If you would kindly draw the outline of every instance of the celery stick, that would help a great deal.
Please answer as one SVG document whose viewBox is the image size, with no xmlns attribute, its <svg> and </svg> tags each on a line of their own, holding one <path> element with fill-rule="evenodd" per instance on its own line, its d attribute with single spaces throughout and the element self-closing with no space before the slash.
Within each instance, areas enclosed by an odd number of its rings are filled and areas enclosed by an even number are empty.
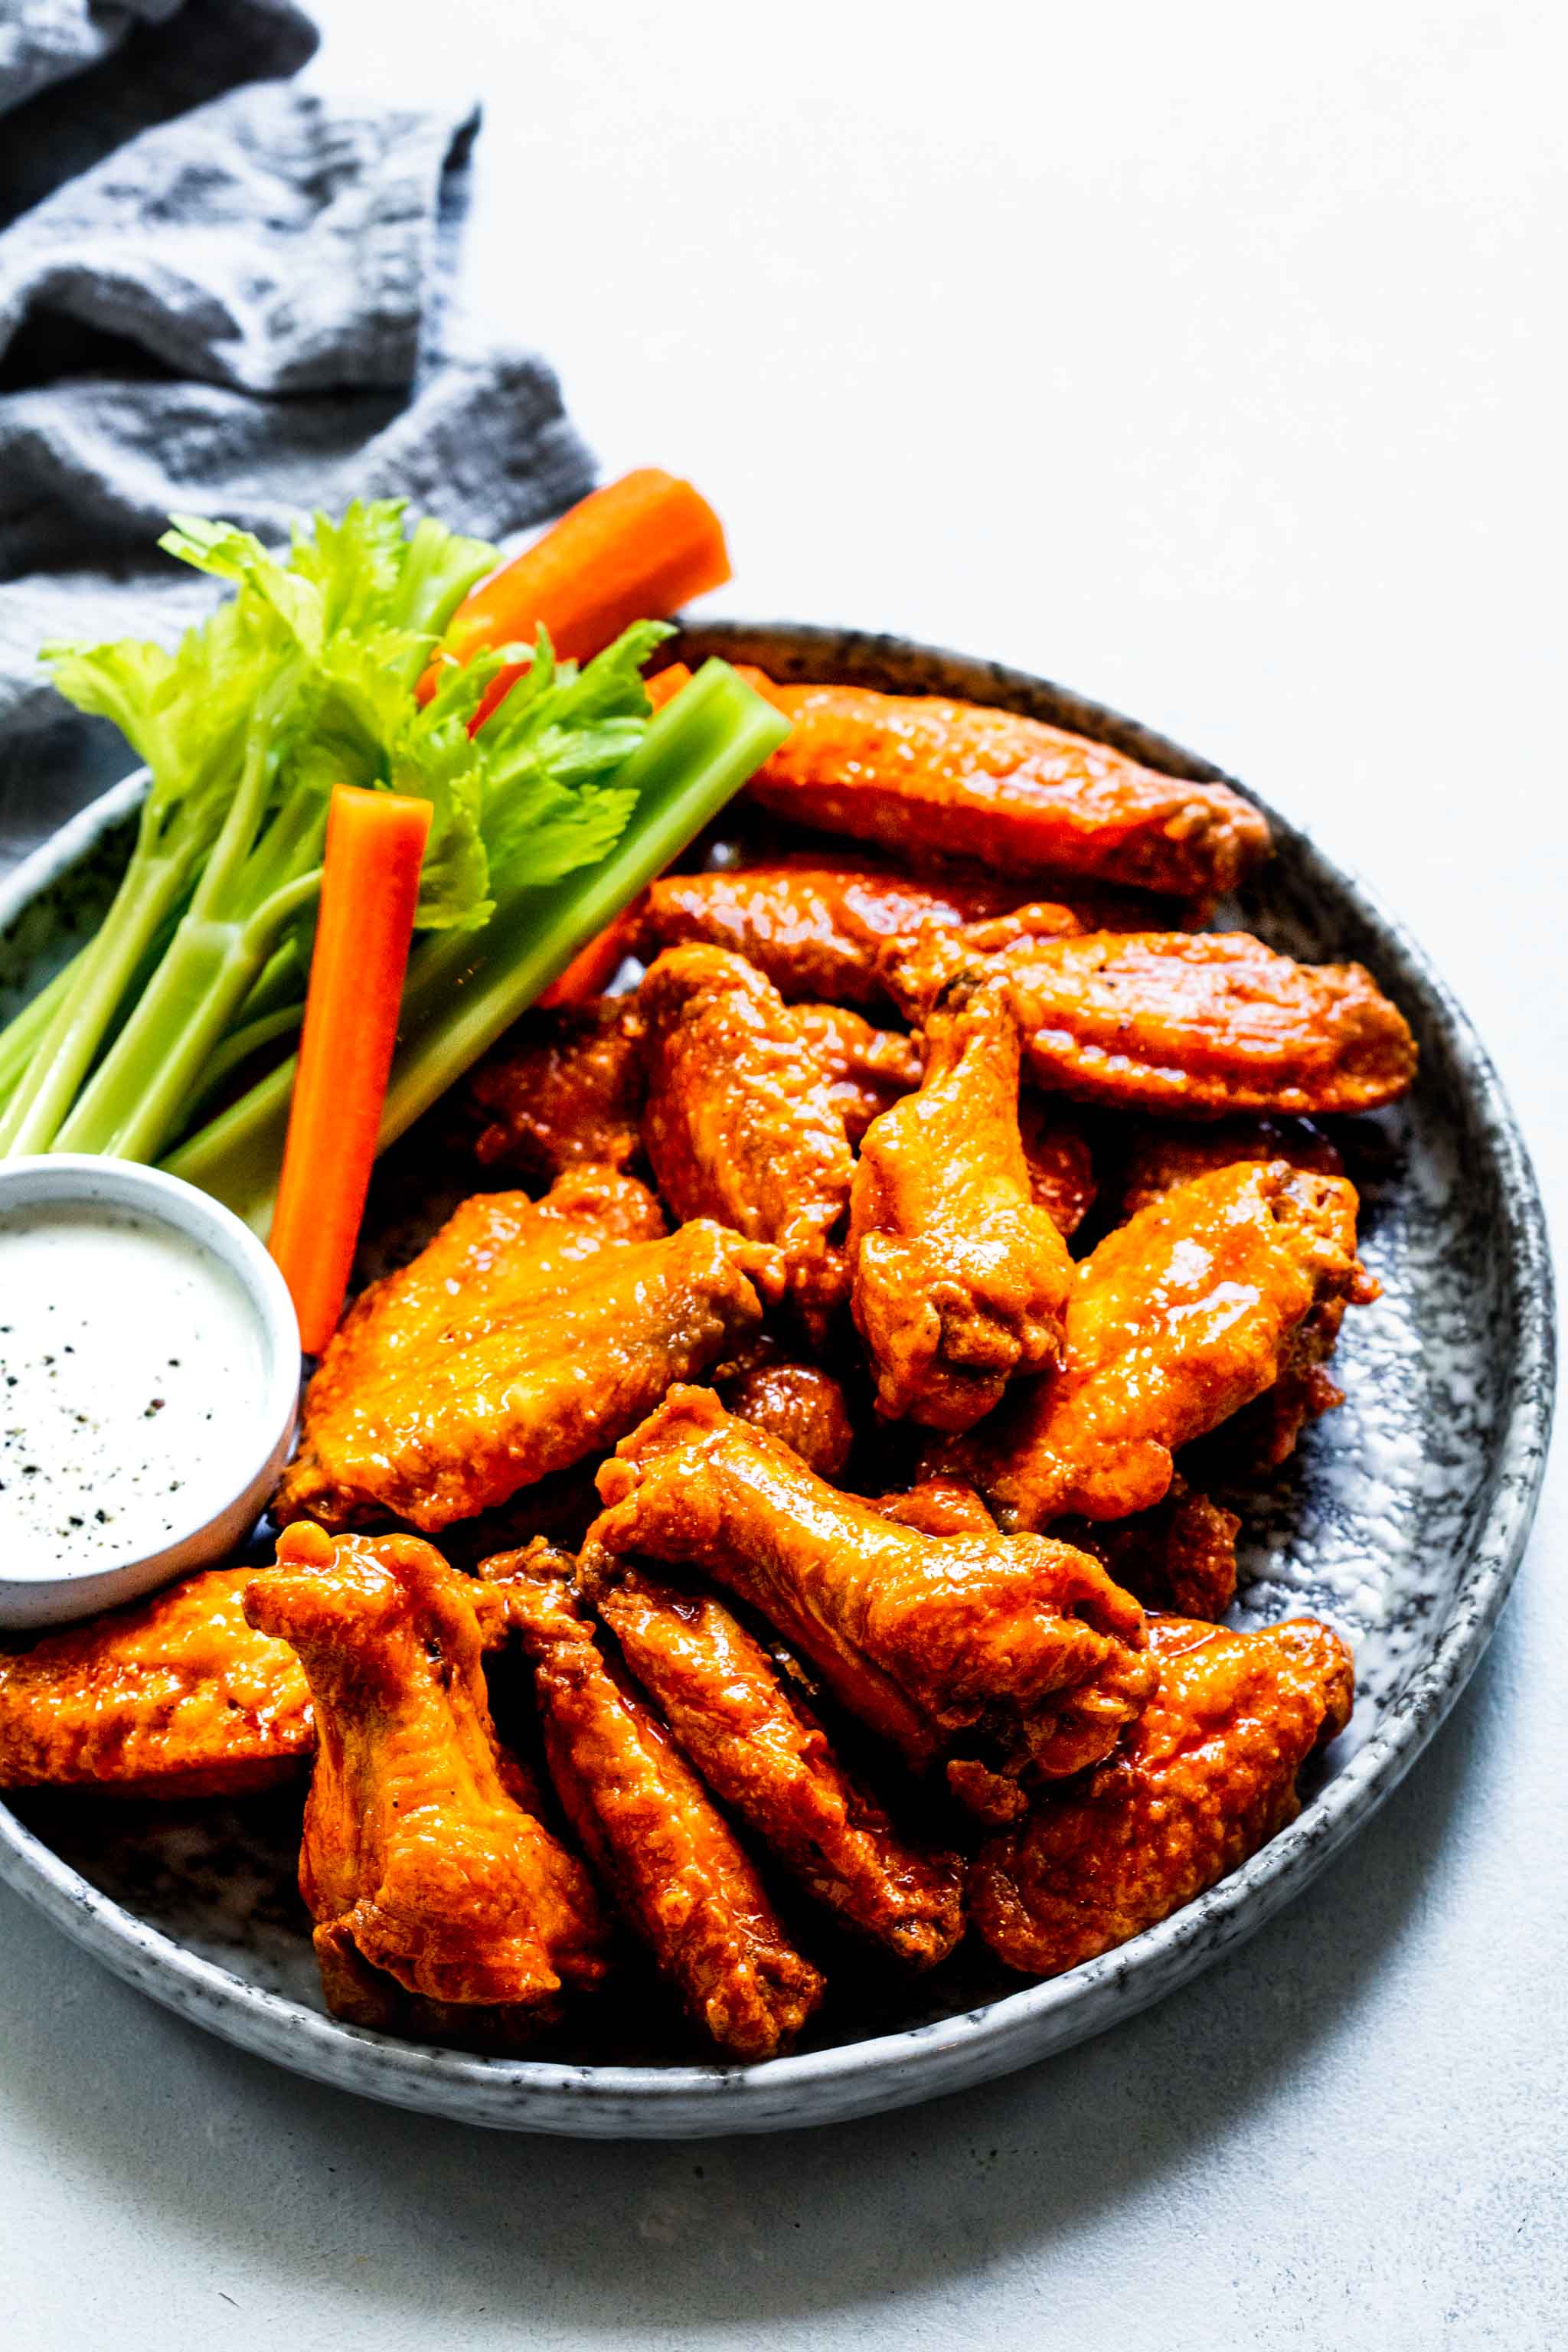
<svg viewBox="0 0 1568 2352">
<path fill-rule="evenodd" d="M 624 834 L 608 856 L 545 887 L 517 887 L 502 895 L 489 925 L 478 932 L 448 932 L 416 950 L 405 994 L 405 1025 L 383 1116 L 378 1148 L 384 1150 L 497 1039 L 600 929 L 708 824 L 788 732 L 788 722 L 723 663 L 714 659 L 651 720 L 641 745 L 614 777 L 638 796 Z M 210 1192 L 264 1234 L 268 1224 L 286 1131 L 294 1070 L 290 1058 L 164 1160 L 167 1169 Z"/>
<path fill-rule="evenodd" d="M 524 890 L 472 939 L 472 950 L 445 975 L 439 999 L 421 1022 L 420 1012 L 435 994 L 422 970 L 409 1013 L 411 1033 L 398 1049 L 377 1139 L 384 1150 L 486 1051 L 619 910 L 692 839 L 785 738 L 789 723 L 723 663 L 714 658 L 651 722 L 640 748 L 616 774 L 616 785 L 637 792 L 637 806 L 621 840 L 605 859 L 542 889 Z"/>
<path fill-rule="evenodd" d="M 88 951 L 85 948 L 16 1013 L 0 1034 L 0 1106 L 9 1098 L 61 1005 L 77 980 L 82 961 Z"/>
</svg>

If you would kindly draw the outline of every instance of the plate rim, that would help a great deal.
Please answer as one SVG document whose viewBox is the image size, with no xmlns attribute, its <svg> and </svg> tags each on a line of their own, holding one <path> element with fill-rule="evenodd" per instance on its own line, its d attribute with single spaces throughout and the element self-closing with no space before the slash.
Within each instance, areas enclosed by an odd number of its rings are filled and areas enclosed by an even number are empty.
<svg viewBox="0 0 1568 2352">
<path fill-rule="evenodd" d="M 1249 787 L 1145 725 L 1035 673 L 895 635 L 799 623 L 729 621 L 691 625 L 668 647 L 672 658 L 700 649 L 744 658 L 747 645 L 790 639 L 806 663 L 890 658 L 969 672 L 992 700 L 1043 698 L 1072 708 L 1073 724 L 1169 772 L 1230 784 L 1265 811 L 1279 837 L 1325 866 L 1359 919 L 1386 940 L 1442 1018 L 1447 1049 L 1495 1159 L 1503 1213 L 1500 1237 L 1517 1339 L 1510 1400 L 1493 1450 L 1491 1502 L 1437 1643 L 1360 1748 L 1284 1830 L 1235 1872 L 1167 1919 L 1079 1968 L 936 2021 L 752 2065 L 605 2066 L 452 2052 L 347 2025 L 242 1978 L 128 1911 L 70 1867 L 0 1801 L 0 1876 L 126 1981 L 227 2040 L 314 2078 L 449 2118 L 522 2130 L 656 2137 L 795 2127 L 913 2103 L 1016 2068 L 1086 2037 L 1167 1993 L 1268 1918 L 1338 1853 L 1403 1779 L 1454 1705 L 1484 1652 L 1516 1574 L 1535 1513 L 1549 1448 L 1555 1394 L 1555 1295 L 1544 1210 L 1528 1149 L 1489 1055 L 1452 991 L 1416 940 L 1360 877 Z M 136 804 L 146 783 L 144 769 L 124 777 L 55 832 L 0 882 L 0 931 Z"/>
</svg>

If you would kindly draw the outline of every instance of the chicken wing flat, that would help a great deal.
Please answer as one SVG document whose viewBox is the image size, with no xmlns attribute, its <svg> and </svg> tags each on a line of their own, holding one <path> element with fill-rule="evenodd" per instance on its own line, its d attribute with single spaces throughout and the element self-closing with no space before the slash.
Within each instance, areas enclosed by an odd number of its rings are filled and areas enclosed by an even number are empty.
<svg viewBox="0 0 1568 2352">
<path fill-rule="evenodd" d="M 128 1607 L 41 1638 L 26 1650 L 0 1650 L 0 1788 L 88 1784 L 120 1795 L 178 1799 L 240 1794 L 294 1776 L 314 1748 L 314 1732 L 306 1678 L 289 1646 L 251 1630 L 242 1605 L 254 1569 L 237 1568 L 197 1573 Z"/>
<path fill-rule="evenodd" d="M 1056 1357 L 1073 1268 L 1058 1225 L 1035 1202 L 1018 1119 L 1019 1043 L 1005 978 L 994 977 L 972 986 L 966 975 L 947 991 L 927 1018 L 922 1085 L 872 1124 L 865 1135 L 852 1184 L 848 1245 L 854 1319 L 871 1357 L 879 1413 L 949 1431 L 966 1430 L 995 1405 L 1013 1373 L 1037 1371 Z"/>
<path fill-rule="evenodd" d="M 1208 1622 L 1218 1621 L 1235 1599 L 1237 1577 L 1236 1545 L 1242 1523 L 1238 1517 L 1194 1489 L 1177 1472 L 1162 1504 L 1125 1520 L 1097 1523 L 1074 1518 L 1054 1522 L 1051 1533 L 1100 1559 L 1116 1582 L 1133 1593 L 1147 1609 Z"/>
<path fill-rule="evenodd" d="M 730 1378 L 718 1377 L 715 1384 L 726 1409 L 736 1416 L 771 1433 L 795 1452 L 819 1476 L 832 1481 L 843 1470 L 852 1450 L 855 1434 L 841 1386 L 830 1374 L 818 1366 L 781 1359 L 752 1364 Z"/>
<path fill-rule="evenodd" d="M 1354 1255 L 1354 1192 L 1347 1182 L 1273 1162 L 1226 1167 L 1166 1193 L 1107 1236 L 1079 1267 L 1068 1305 L 1061 1368 L 1008 1400 L 991 1422 L 937 1453 L 928 1466 L 972 1480 L 1006 1528 L 1040 1528 L 1071 1512 L 1094 1519 L 1120 1518 L 1158 1505 L 1171 1485 L 1173 1452 L 1217 1426 L 1278 1380 L 1296 1329 L 1321 1299 L 1359 1297 L 1363 1273 Z"/>
<path fill-rule="evenodd" d="M 1362 1271 L 1349 1291 L 1320 1297 L 1291 1337 L 1278 1379 L 1266 1392 L 1224 1424 L 1205 1448 L 1220 1453 L 1222 1466 L 1271 1470 L 1289 1457 L 1304 1423 L 1343 1402 L 1343 1393 L 1325 1370 L 1336 1346 L 1347 1304 L 1368 1304 L 1380 1294 L 1376 1282 Z M 1332 1142 L 1307 1120 L 1225 1119 L 1207 1129 L 1152 1127 L 1133 1140 L 1123 1179 L 1124 1214 L 1131 1214 L 1177 1185 L 1210 1170 L 1247 1160 L 1281 1160 L 1299 1169 L 1342 1176 L 1343 1160 Z M 1354 1256 L 1356 1198 L 1348 1187 L 1336 1197 L 1344 1212 L 1341 1240 L 1349 1255 Z M 1180 1613 L 1197 1617 L 1206 1612 L 1177 1605 Z"/>
<path fill-rule="evenodd" d="M 1407 1090 L 1415 1071 L 1415 1047 L 1406 1023 L 1361 965 L 1301 966 L 1243 933 L 1101 933 L 1005 950 L 1028 1068 L 1041 1085 L 1100 1106 L 1205 1117 L 1232 1110 L 1310 1115 L 1364 1111 L 1393 1101 Z"/>
<path fill-rule="evenodd" d="M 537 1545 L 485 1565 L 531 1664 L 552 1779 L 572 1825 L 633 1927 L 673 1984 L 691 2021 L 731 2057 L 753 2063 L 787 2048 L 823 1996 L 823 1978 L 791 1946 L 751 1862 L 661 1722 L 605 1660 L 573 1593 L 571 1557 Z"/>
<path fill-rule="evenodd" d="M 1115 1947 L 1170 1915 L 1233 1870 L 1296 1817 L 1296 1777 L 1310 1752 L 1344 1728 L 1352 1700 L 1352 1661 L 1342 1639 L 1327 1626 L 1303 1618 L 1249 1633 L 1155 1616 L 1148 1633 L 1160 1673 L 1156 1694 L 1115 1755 L 1071 1791 L 1043 1796 L 1024 1822 L 986 1844 L 969 1874 L 972 1916 L 987 1943 L 1007 1965 L 1034 1976 L 1053 1976 Z"/>
<path fill-rule="evenodd" d="M 553 2012 L 563 1988 L 592 1986 L 604 1973 L 605 1932 L 588 1874 L 519 1800 L 525 1785 L 498 1743 L 489 1714 L 472 1586 L 426 1544 L 409 1537 L 331 1538 L 315 1528 L 292 1528 L 279 1539 L 277 1569 L 250 1581 L 245 1612 L 257 1632 L 292 1644 L 310 1681 L 320 1739 L 306 1814 L 300 1874 L 330 2008 L 356 2022 L 446 2032 L 458 2017 L 479 2030 L 531 2026 Z"/>
<path fill-rule="evenodd" d="M 730 1610 L 711 1593 L 680 1590 L 626 1567 L 595 1597 L 598 1614 L 615 1635 L 626 1663 L 713 1793 L 841 1922 L 919 1969 L 945 1958 L 963 1933 L 962 1872 L 956 1855 L 921 1852 L 900 1837 L 876 1798 L 838 1763 L 820 1723 Z"/>
<path fill-rule="evenodd" d="M 1159 773 L 1100 743 L 1005 711 L 933 698 L 900 698 L 849 686 L 767 686 L 764 690 L 792 721 L 792 731 L 747 787 L 751 798 L 789 821 L 884 845 L 898 854 L 956 856 L 1013 878 L 1048 874 L 1085 877 L 1192 898 L 1223 894 L 1269 853 L 1269 831 L 1260 813 L 1229 787 Z"/>
<path fill-rule="evenodd" d="M 568 1166 L 589 1163 L 622 1171 L 640 1150 L 640 1123 L 646 1082 L 645 1026 L 637 997 L 632 995 L 527 1013 L 475 1069 L 467 1083 L 467 1100 L 483 1120 L 474 1147 L 480 1164 L 506 1166 L 532 1178 L 553 1178 Z"/>
<path fill-rule="evenodd" d="M 826 1485 L 775 1438 L 726 1414 L 711 1392 L 679 1387 L 598 1474 L 605 1510 L 586 1537 L 583 1557 L 596 1571 L 599 1553 L 701 1568 L 754 1608 L 816 1666 L 843 1704 L 895 1744 L 916 1769 L 941 1761 L 950 1786 L 984 1818 L 1006 1819 L 1023 1807 L 1022 1783 L 1071 1772 L 1102 1757 L 1143 1702 L 1150 1682 L 1140 1606 L 1085 1555 L 1043 1538 L 975 1535 L 932 1538 L 891 1521 L 871 1506 Z"/>
<path fill-rule="evenodd" d="M 737 954 L 692 945 L 668 950 L 653 965 L 638 992 L 649 1030 L 649 1074 L 643 1138 L 661 1192 L 678 1218 L 712 1217 L 752 1240 L 778 1245 L 784 1253 L 790 1292 L 811 1329 L 818 1329 L 847 1290 L 847 1270 L 834 1234 L 847 1213 L 852 1162 L 843 1118 L 811 1046 L 772 983 Z"/>
<path fill-rule="evenodd" d="M 1098 1181 L 1092 1149 L 1079 1124 L 1058 1104 L 1030 1090 L 1019 1098 L 1018 1123 L 1032 1198 L 1049 1215 L 1065 1240 L 1071 1237 L 1093 1206 L 1098 1194 Z"/>
<path fill-rule="evenodd" d="M 820 1068 L 851 1147 L 858 1146 L 871 1120 L 920 1084 L 921 1066 L 920 1041 L 904 1032 L 878 1030 L 858 1013 L 829 1003 L 793 1006 L 793 1021 Z"/>
<path fill-rule="evenodd" d="M 447 1328 L 429 1328 L 383 1372 L 368 1371 L 351 1384 L 337 1377 L 323 1403 L 314 1382 L 306 1398 L 303 1448 L 287 1473 L 271 1508 L 279 1523 L 305 1517 L 335 1530 L 394 1517 L 431 1532 L 503 1504 L 521 1490 L 609 1446 L 650 1411 L 672 1381 L 701 1372 L 763 1317 L 763 1296 L 777 1297 L 783 1280 L 777 1255 L 700 1218 L 665 1240 L 605 1244 L 540 1289 L 522 1289 L 510 1274 L 494 1286 L 470 1281 L 448 1305 Z"/>
<path fill-rule="evenodd" d="M 521 1191 L 477 1194 L 463 1203 L 408 1265 L 367 1286 L 355 1299 L 326 1349 L 308 1392 L 304 1413 L 307 1450 L 311 1428 L 432 1350 L 458 1317 L 476 1302 L 499 1314 L 523 1297 L 546 1293 L 572 1280 L 583 1261 L 609 1244 L 657 1238 L 666 1232 L 662 1213 L 650 1192 L 631 1178 L 593 1168 L 569 1171 L 537 1203 Z"/>
<path fill-rule="evenodd" d="M 867 866 L 785 862 L 699 874 L 667 876 L 649 887 L 638 932 L 639 951 L 697 942 L 732 950 L 763 971 L 788 1002 L 819 999 L 862 1009 L 885 1003 L 885 991 L 878 971 L 878 951 L 890 937 L 913 934 L 931 925 L 950 926 L 1004 912 L 1016 903 L 1016 888 L 987 880 L 926 884 Z M 1075 930 L 1083 927 L 1063 908 L 1062 929 Z"/>
</svg>

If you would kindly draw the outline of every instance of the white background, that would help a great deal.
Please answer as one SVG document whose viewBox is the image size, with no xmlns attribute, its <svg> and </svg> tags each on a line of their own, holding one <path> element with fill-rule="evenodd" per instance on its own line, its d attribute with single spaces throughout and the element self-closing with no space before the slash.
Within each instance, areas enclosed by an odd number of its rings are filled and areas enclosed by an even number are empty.
<svg viewBox="0 0 1568 2352">
<path fill-rule="evenodd" d="M 1247 776 L 1364 873 L 1436 953 L 1502 1066 L 1562 1227 L 1568 1165 L 1563 991 L 1564 67 L 1562 8 L 1530 5 L 946 6 L 584 5 L 584 0 L 330 0 L 325 68 L 395 93 L 479 85 L 489 108 L 469 244 L 471 289 L 509 330 L 549 352 L 606 471 L 651 461 L 692 473 L 727 518 L 740 576 L 721 609 L 889 626 L 1035 667 L 1142 717 Z M 922 2112 L 777 2141 L 618 2149 L 468 2134 L 319 2091 L 207 2041 L 119 1988 L 10 1895 L 0 1895 L 0 2336 L 22 2347 L 1548 2347 L 1568 2341 L 1568 2074 L 1560 2000 L 1568 1895 L 1563 1476 L 1557 1477 L 1494 1650 L 1435 1748 L 1346 1859 L 1253 1944 L 1155 2012 L 1041 2070 Z"/>
</svg>

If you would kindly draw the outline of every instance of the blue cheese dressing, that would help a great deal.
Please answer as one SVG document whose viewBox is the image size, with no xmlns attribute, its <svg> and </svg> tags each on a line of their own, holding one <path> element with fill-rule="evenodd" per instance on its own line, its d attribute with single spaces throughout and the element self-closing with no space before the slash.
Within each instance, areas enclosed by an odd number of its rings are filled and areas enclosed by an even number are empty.
<svg viewBox="0 0 1568 2352">
<path fill-rule="evenodd" d="M 256 1451 L 266 1392 L 263 1341 L 254 1308 L 236 1276 L 199 1243 L 157 1219 L 108 1204 L 72 1202 L 0 1212 L 0 1566 L 12 1574 L 89 1570 L 152 1554 L 203 1525 L 233 1498 L 237 1471 Z"/>
</svg>

